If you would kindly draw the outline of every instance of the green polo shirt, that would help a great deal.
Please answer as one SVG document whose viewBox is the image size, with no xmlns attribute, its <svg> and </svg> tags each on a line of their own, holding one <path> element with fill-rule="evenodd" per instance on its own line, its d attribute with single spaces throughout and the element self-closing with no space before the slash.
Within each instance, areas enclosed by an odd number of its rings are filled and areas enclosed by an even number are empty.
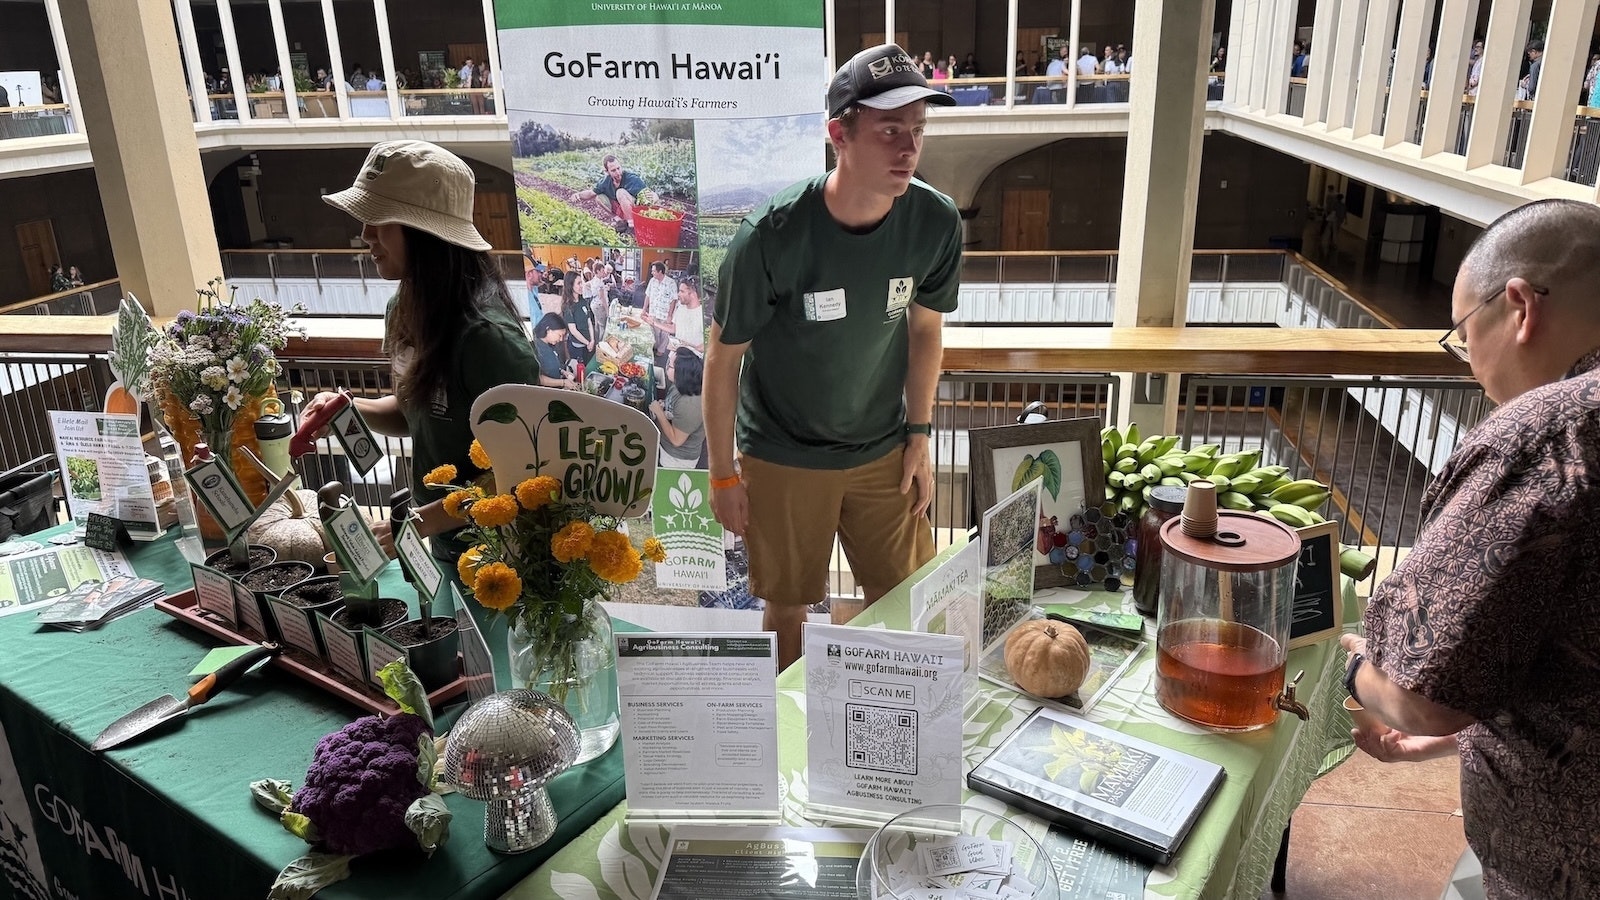
<svg viewBox="0 0 1600 900">
<path fill-rule="evenodd" d="M 486 309 L 465 319 L 452 346 L 452 363 L 441 390 L 428 402 L 401 405 L 412 443 L 411 475 L 414 504 L 420 506 L 442 499 L 446 491 L 422 484 L 424 475 L 440 465 L 451 464 L 458 469 L 458 484 L 480 473 L 470 460 L 469 451 L 473 436 L 469 413 L 475 400 L 488 389 L 502 384 L 537 384 L 540 362 L 519 321 L 492 298 L 484 301 Z M 451 533 L 432 537 L 432 548 L 436 556 L 453 559 L 467 546 Z M 386 312 L 386 336 L 388 332 L 388 315 L 395 303 L 392 299 Z"/>
<path fill-rule="evenodd" d="M 799 468 L 844 469 L 874 461 L 904 441 L 904 389 L 908 366 L 908 304 L 914 303 L 945 314 L 956 309 L 961 257 L 961 229 L 958 209 L 949 198 L 917 179 L 894 203 L 889 215 L 867 234 L 852 233 L 839 225 L 826 209 L 823 192 L 828 175 L 821 175 L 786 188 L 744 218 L 720 268 L 715 316 L 724 344 L 750 343 L 741 372 L 736 432 L 739 450 L 766 461 Z"/>
</svg>

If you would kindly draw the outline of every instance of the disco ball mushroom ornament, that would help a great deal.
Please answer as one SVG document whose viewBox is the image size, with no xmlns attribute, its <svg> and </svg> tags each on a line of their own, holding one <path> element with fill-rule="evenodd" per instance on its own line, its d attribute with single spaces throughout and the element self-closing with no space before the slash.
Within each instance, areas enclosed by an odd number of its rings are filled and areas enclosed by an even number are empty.
<svg viewBox="0 0 1600 900">
<path fill-rule="evenodd" d="M 574 763 L 579 747 L 579 729 L 570 714 L 550 696 L 536 690 L 520 689 L 494 693 L 468 708 L 451 731 L 446 744 L 444 777 L 467 798 L 486 801 L 484 841 L 492 851 L 509 854 L 526 852 L 543 844 L 554 832 L 558 819 L 545 786 Z"/>
</svg>

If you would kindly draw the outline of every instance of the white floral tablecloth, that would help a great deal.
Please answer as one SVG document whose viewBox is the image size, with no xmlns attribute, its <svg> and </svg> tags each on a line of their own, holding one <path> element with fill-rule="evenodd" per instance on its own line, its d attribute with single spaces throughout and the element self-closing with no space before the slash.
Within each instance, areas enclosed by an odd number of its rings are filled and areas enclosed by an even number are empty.
<svg viewBox="0 0 1600 900">
<path fill-rule="evenodd" d="M 1183 722 L 1162 710 L 1154 697 L 1155 654 L 1152 627 L 1146 622 L 1147 647 L 1087 717 L 1093 721 L 1224 765 L 1228 775 L 1171 864 L 1154 870 L 1147 881 L 1146 898 L 1258 898 L 1267 885 L 1284 828 L 1312 781 L 1348 756 L 1350 720 L 1343 708 L 1342 653 L 1333 639 L 1290 653 L 1288 675 L 1305 670 L 1298 694 L 1313 714 L 1307 723 L 1286 712 L 1274 727 L 1242 735 L 1213 734 Z M 624 825 L 625 803 L 619 805 L 504 896 L 510 900 L 649 900 L 669 830 L 664 827 Z M 779 760 L 784 816 L 789 825 L 811 824 L 802 815 L 807 788 L 804 660 L 779 676 Z M 1036 704 L 1015 692 L 978 680 L 978 697 L 969 704 L 964 745 L 968 770 L 1017 727 Z M 957 548 L 952 548 L 857 618 L 854 624 L 907 628 L 909 621 L 909 587 Z M 1074 603 L 1088 609 L 1133 608 L 1125 595 L 1052 589 L 1038 593 L 1036 603 Z M 1356 621 L 1353 585 L 1345 581 L 1346 622 Z M 1003 803 L 963 790 L 967 802 L 1002 810 Z M 1043 836 L 1044 824 L 1013 810 L 1008 814 Z"/>
</svg>

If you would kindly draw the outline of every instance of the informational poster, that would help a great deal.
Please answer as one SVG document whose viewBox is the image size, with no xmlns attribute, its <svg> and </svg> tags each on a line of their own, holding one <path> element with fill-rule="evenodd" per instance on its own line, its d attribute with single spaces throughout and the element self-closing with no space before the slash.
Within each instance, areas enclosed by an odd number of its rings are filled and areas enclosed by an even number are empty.
<svg viewBox="0 0 1600 900">
<path fill-rule="evenodd" d="M 617 669 L 626 780 L 629 788 L 629 820 L 665 822 L 707 818 L 713 815 L 720 821 L 777 822 L 780 816 L 777 751 L 776 639 L 774 634 L 629 633 L 616 635 Z"/>
<path fill-rule="evenodd" d="M 912 630 L 959 636 L 966 640 L 966 668 L 971 669 L 982 651 L 982 568 L 980 564 L 980 545 L 974 541 L 967 544 L 927 576 L 911 587 Z"/>
<path fill-rule="evenodd" d="M 806 815 L 825 821 L 872 823 L 881 821 L 918 805 L 959 803 L 962 786 L 962 711 L 969 680 L 963 673 L 965 640 L 957 636 L 808 623 L 805 627 L 809 795 Z"/>
<path fill-rule="evenodd" d="M 135 575 L 132 566 L 118 553 L 97 550 L 80 545 L 63 547 L 52 547 L 0 559 L 0 617 L 43 608 L 82 584 L 91 581 L 107 581 L 114 577 Z"/>
<path fill-rule="evenodd" d="M 655 489 L 652 498 L 652 521 L 655 537 L 662 541 L 667 557 L 664 563 L 655 564 L 655 580 L 657 588 L 720 591 L 727 589 L 726 555 L 724 548 L 724 529 L 716 520 L 711 507 L 711 492 L 708 472 L 687 470 L 657 469 Z"/>
<path fill-rule="evenodd" d="M 565 373 L 589 392 L 648 412 L 653 402 L 699 407 L 698 390 L 677 388 L 679 380 L 699 385 L 698 370 L 718 294 L 717 271 L 742 218 L 776 192 L 823 171 L 824 103 L 828 75 L 824 52 L 824 4 L 818 0 L 722 0 L 718 2 L 576 3 L 565 0 L 495 0 L 502 68 L 498 75 L 505 91 L 530 309 L 537 331 L 548 315 L 578 327 L 591 340 L 566 344 Z"/>
<path fill-rule="evenodd" d="M 75 520 L 82 521 L 95 512 L 121 520 L 131 537 L 140 540 L 154 540 L 160 533 L 153 494 L 140 435 L 138 416 L 89 412 L 51 411 L 50 415 L 60 469 L 70 512 Z"/>
</svg>

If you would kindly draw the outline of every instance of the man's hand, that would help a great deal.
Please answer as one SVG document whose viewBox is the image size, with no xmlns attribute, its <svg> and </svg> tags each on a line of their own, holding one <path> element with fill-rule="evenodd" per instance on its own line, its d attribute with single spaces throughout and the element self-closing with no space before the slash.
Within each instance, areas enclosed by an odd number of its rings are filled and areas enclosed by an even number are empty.
<svg viewBox="0 0 1600 900">
<path fill-rule="evenodd" d="M 1355 654 L 1367 655 L 1367 639 L 1354 633 L 1346 633 L 1340 636 L 1341 647 L 1347 651 L 1346 666 L 1348 666 L 1349 657 Z"/>
<path fill-rule="evenodd" d="M 904 495 L 915 489 L 910 515 L 914 517 L 925 515 L 931 503 L 934 485 L 929 456 L 929 436 L 917 434 L 910 436 L 904 449 L 903 464 L 903 476 L 899 491 Z"/>
<path fill-rule="evenodd" d="M 569 197 L 569 202 L 581 202 L 582 198 L 581 196 L 582 192 L 580 191 L 573 191 Z"/>
<path fill-rule="evenodd" d="M 712 505 L 716 520 L 728 531 L 740 537 L 745 535 L 749 517 L 747 490 L 742 482 L 728 488 L 712 488 Z"/>
<path fill-rule="evenodd" d="M 1390 729 L 1380 733 L 1358 729 L 1352 729 L 1351 735 L 1360 749 L 1381 762 L 1414 762 L 1457 755 L 1458 747 L 1454 734 L 1436 737 L 1412 735 Z"/>
</svg>

